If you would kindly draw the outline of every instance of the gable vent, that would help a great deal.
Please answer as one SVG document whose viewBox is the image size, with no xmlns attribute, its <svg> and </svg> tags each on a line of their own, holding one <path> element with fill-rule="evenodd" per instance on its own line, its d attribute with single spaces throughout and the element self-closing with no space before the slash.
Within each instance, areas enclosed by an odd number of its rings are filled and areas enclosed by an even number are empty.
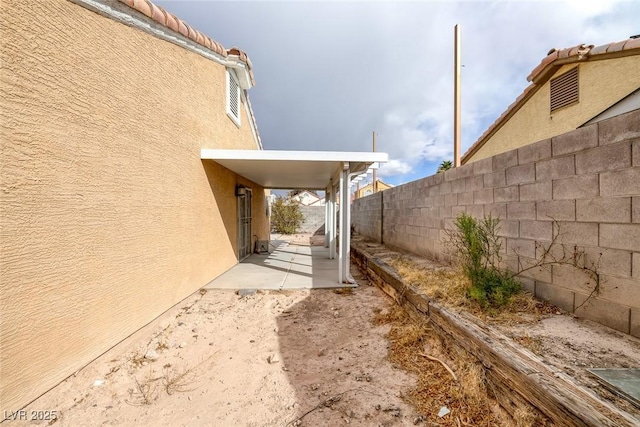
<svg viewBox="0 0 640 427">
<path fill-rule="evenodd" d="M 578 78 L 578 67 L 576 67 L 558 77 L 551 80 L 550 85 L 550 110 L 551 112 L 575 103 L 579 101 Z"/>
<path fill-rule="evenodd" d="M 227 86 L 228 90 L 227 99 L 227 112 L 232 119 L 236 122 L 236 124 L 240 125 L 240 87 L 233 73 L 229 70 L 227 73 Z"/>
</svg>

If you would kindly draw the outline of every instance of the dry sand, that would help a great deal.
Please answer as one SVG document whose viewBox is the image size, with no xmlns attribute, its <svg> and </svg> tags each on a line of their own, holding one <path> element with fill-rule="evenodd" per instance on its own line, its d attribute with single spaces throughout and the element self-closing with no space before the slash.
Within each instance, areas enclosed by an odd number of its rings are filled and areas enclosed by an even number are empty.
<svg viewBox="0 0 640 427">
<path fill-rule="evenodd" d="M 268 291 L 242 296 L 230 291 L 212 291 L 197 293 L 181 303 L 25 408 L 28 415 L 33 411 L 57 411 L 58 418 L 54 425 L 71 426 L 285 426 L 290 425 L 331 426 L 340 425 L 379 426 L 413 425 L 418 413 L 401 398 L 416 384 L 414 378 L 389 362 L 387 335 L 390 325 L 377 326 L 372 323 L 375 311 L 387 310 L 391 303 L 378 288 L 370 286 L 356 269 L 351 272 L 361 285 L 352 292 L 338 293 L 332 290 Z M 638 416 L 638 409 L 604 389 L 586 371 L 587 367 L 640 367 L 640 340 L 597 324 L 554 311 L 540 320 L 503 324 L 492 322 L 493 326 L 535 353 L 548 365 L 571 376 L 605 398 Z M 1 425 L 48 425 L 44 422 L 7 421 Z M 381 246 L 377 255 L 382 258 L 396 256 L 395 252 Z"/>
<path fill-rule="evenodd" d="M 412 425 L 416 415 L 400 396 L 414 384 L 414 379 L 388 362 L 386 334 L 389 326 L 372 326 L 373 309 L 386 309 L 391 302 L 377 288 L 364 284 L 350 293 L 339 294 L 331 290 L 266 291 L 242 297 L 231 291 L 210 291 L 192 296 L 28 406 L 25 410 L 56 410 L 59 417 L 55 425 L 70 426 L 124 425 L 129 426 L 196 426 L 276 426 L 295 425 L 298 418 L 303 417 L 301 425 L 349 425 L 371 426 Z M 32 425 L 36 422 L 7 422 L 6 425 Z"/>
</svg>

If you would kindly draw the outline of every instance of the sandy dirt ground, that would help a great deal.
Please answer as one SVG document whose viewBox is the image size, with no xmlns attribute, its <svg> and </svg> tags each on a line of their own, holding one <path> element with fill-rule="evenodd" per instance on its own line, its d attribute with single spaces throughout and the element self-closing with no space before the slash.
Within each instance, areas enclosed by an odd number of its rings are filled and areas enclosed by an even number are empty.
<svg viewBox="0 0 640 427">
<path fill-rule="evenodd" d="M 189 298 L 25 408 L 28 414 L 32 411 L 56 410 L 59 418 L 53 425 L 70 426 L 161 426 L 229 426 L 344 425 L 379 426 L 412 425 L 417 414 L 402 399 L 401 394 L 414 385 L 414 379 L 388 362 L 386 334 L 389 326 L 374 326 L 371 322 L 375 310 L 386 309 L 390 303 L 380 290 L 365 283 L 352 293 L 337 293 L 331 290 L 266 291 L 242 297 L 231 291 L 203 291 Z M 1 425 L 47 425 L 46 422 L 11 422 Z M 354 269 L 353 277 L 363 279 Z"/>
<path fill-rule="evenodd" d="M 367 426 L 410 426 L 422 415 L 402 399 L 416 384 L 415 378 L 388 361 L 388 325 L 377 326 L 372 321 L 376 312 L 389 310 L 391 302 L 378 288 L 371 286 L 355 268 L 351 272 L 361 286 L 350 292 L 330 290 L 266 291 L 240 296 L 232 291 L 202 291 L 187 299 L 25 408 L 27 415 L 34 411 L 57 411 L 58 418 L 53 425 L 70 426 L 326 426 L 346 425 Z M 540 319 L 504 324 L 489 322 L 496 328 L 533 352 L 547 364 L 564 373 L 636 416 L 640 415 L 638 409 L 604 389 L 585 369 L 589 367 L 640 367 L 640 340 L 588 321 L 575 318 L 554 308 Z M 5 421 L 2 426 L 52 424 L 45 421 Z M 398 252 L 372 248 L 381 259 L 397 256 Z"/>
</svg>

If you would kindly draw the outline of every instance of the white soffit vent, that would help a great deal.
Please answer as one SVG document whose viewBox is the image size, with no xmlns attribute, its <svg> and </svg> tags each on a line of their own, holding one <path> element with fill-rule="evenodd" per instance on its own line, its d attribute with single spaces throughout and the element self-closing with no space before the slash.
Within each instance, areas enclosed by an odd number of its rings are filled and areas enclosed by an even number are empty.
<svg viewBox="0 0 640 427">
<path fill-rule="evenodd" d="M 240 87 L 236 78 L 233 71 L 227 69 L 227 113 L 238 126 L 240 125 Z"/>
<path fill-rule="evenodd" d="M 579 98 L 578 71 L 578 67 L 574 67 L 574 68 L 558 77 L 551 80 L 550 85 L 550 111 L 553 112 L 559 109 L 578 102 Z"/>
</svg>

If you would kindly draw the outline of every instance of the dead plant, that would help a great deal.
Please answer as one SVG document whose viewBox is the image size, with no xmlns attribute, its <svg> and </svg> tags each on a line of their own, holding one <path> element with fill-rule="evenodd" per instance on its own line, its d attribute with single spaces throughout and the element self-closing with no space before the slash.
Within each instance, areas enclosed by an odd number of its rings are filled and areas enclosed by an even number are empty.
<svg viewBox="0 0 640 427">
<path fill-rule="evenodd" d="M 165 390 L 168 395 L 171 395 L 176 392 L 184 392 L 193 391 L 195 388 L 190 388 L 196 380 L 196 375 L 193 368 L 189 368 L 185 365 L 180 371 L 175 370 L 171 364 L 166 364 L 163 368 L 163 374 L 162 379 Z"/>
<path fill-rule="evenodd" d="M 155 382 L 161 378 L 153 378 L 152 371 L 150 371 L 148 375 L 140 381 L 137 376 L 133 376 L 136 387 L 137 388 L 129 390 L 130 395 L 130 399 L 125 400 L 128 404 L 137 406 L 142 405 L 151 405 L 158 397 L 157 387 Z"/>
</svg>

